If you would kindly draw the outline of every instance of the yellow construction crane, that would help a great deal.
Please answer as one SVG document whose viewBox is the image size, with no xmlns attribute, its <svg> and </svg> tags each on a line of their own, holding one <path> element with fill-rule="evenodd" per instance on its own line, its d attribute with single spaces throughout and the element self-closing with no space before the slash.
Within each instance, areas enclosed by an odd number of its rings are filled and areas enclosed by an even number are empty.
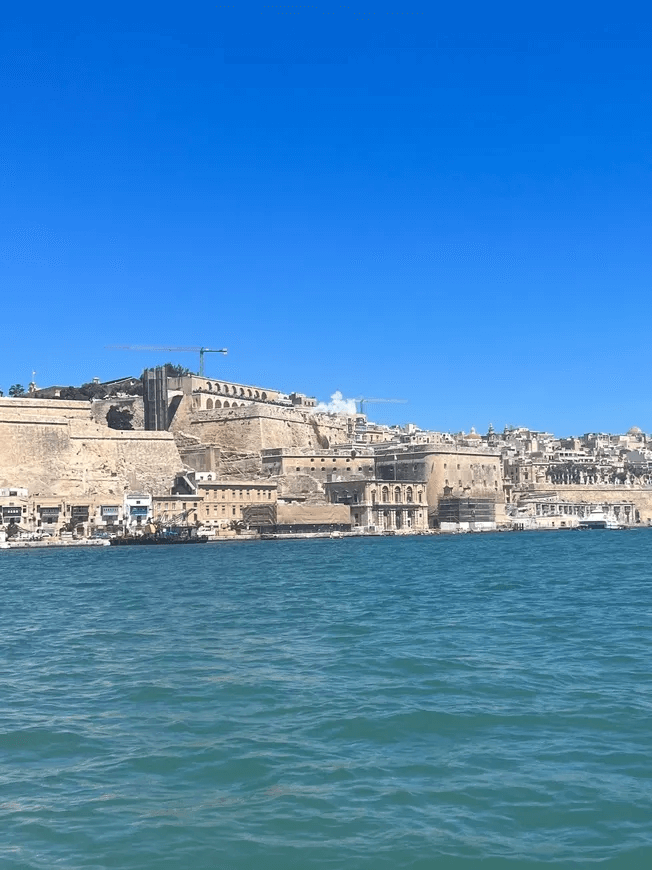
<svg viewBox="0 0 652 870">
<path fill-rule="evenodd" d="M 190 346 L 175 347 L 159 346 L 107 346 L 106 349 L 115 350 L 147 351 L 166 352 L 190 352 L 199 353 L 199 375 L 204 377 L 204 353 L 218 353 L 227 354 L 227 349 L 211 349 L 206 347 Z"/>
<path fill-rule="evenodd" d="M 365 414 L 365 405 L 371 403 L 407 403 L 407 400 L 403 399 L 381 398 L 374 398 L 358 397 L 354 399 L 359 405 L 359 414 Z"/>
</svg>

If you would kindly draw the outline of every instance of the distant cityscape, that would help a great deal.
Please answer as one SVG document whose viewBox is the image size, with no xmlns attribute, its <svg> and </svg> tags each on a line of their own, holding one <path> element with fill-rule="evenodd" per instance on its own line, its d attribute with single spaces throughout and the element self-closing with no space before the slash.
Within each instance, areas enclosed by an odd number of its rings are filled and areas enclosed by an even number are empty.
<svg viewBox="0 0 652 870">
<path fill-rule="evenodd" d="M 602 527 L 631 527 L 652 524 L 652 442 L 636 425 L 623 434 L 588 433 L 567 439 L 521 427 L 507 427 L 502 431 L 450 433 L 374 423 L 368 416 L 369 408 L 337 395 L 325 406 L 305 394 L 214 379 L 168 364 L 145 370 L 142 376 L 71 386 L 13 385 L 0 401 L 0 504 L 3 534 L 9 542 L 101 540 L 171 523 L 192 525 L 214 540 L 279 535 L 410 534 L 499 530 L 574 529 L 597 523 Z"/>
</svg>

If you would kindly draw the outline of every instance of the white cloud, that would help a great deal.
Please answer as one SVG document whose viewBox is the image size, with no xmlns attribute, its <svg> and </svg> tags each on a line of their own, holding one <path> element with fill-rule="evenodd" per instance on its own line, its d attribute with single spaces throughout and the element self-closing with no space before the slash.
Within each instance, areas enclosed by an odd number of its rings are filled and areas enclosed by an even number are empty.
<svg viewBox="0 0 652 870">
<path fill-rule="evenodd" d="M 346 415 L 355 415 L 357 411 L 355 399 L 345 399 L 340 391 L 335 391 L 331 396 L 331 401 L 327 403 L 320 402 L 313 410 L 317 413 L 341 414 Z"/>
</svg>

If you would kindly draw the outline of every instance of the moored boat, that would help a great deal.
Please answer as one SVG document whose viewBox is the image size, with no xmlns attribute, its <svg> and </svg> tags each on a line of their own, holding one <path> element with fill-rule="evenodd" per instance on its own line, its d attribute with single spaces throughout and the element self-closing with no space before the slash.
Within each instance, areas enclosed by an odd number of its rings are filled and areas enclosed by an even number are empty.
<svg viewBox="0 0 652 870">
<path fill-rule="evenodd" d="M 608 516 L 602 511 L 598 509 L 594 509 L 584 518 L 579 521 L 578 528 L 582 530 L 595 529 L 617 529 L 621 528 L 617 522 Z"/>
<path fill-rule="evenodd" d="M 127 535 L 111 538 L 110 544 L 114 546 L 139 545 L 195 544 L 200 544 L 208 542 L 208 537 L 204 535 L 199 535 L 196 528 L 191 526 L 170 526 L 153 529 L 150 527 L 142 534 Z"/>
</svg>

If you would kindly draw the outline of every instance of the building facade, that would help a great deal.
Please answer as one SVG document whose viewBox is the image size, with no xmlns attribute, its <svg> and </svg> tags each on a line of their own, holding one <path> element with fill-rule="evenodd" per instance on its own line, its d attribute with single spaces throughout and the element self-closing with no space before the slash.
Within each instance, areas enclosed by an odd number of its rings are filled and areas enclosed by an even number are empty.
<svg viewBox="0 0 652 870">
<path fill-rule="evenodd" d="M 352 529 L 356 529 L 374 532 L 388 532 L 413 533 L 426 531 L 428 527 L 428 511 L 425 482 L 388 482 L 384 480 L 374 479 L 368 480 L 335 481 L 325 484 L 326 495 L 330 504 L 344 504 L 349 505 Z"/>
</svg>

